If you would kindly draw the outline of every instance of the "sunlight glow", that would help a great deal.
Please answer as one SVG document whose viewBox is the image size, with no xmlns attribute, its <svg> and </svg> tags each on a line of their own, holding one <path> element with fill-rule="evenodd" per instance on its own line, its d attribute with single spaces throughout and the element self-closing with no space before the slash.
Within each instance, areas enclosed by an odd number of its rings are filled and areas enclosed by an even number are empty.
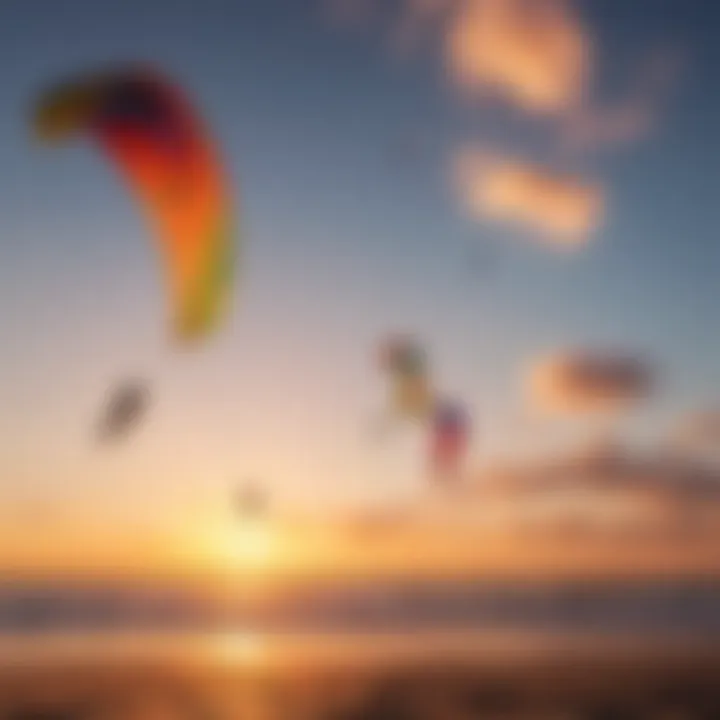
<svg viewBox="0 0 720 720">
<path fill-rule="evenodd" d="M 201 533 L 195 544 L 195 552 L 200 554 L 204 563 L 208 562 L 212 565 L 219 564 L 226 569 L 239 570 L 265 570 L 274 567 L 279 559 L 280 550 L 279 537 L 276 528 L 268 522 L 260 521 L 247 521 L 240 523 L 215 524 L 205 532 Z"/>
<path fill-rule="evenodd" d="M 271 527 L 264 523 L 243 525 L 237 528 L 237 537 L 233 547 L 234 556 L 240 563 L 256 566 L 265 566 L 272 560 L 277 551 L 277 537 L 273 532 Z"/>
<path fill-rule="evenodd" d="M 232 666 L 240 665 L 258 665 L 266 659 L 266 644 L 261 637 L 246 632 L 230 632 L 213 638 L 208 649 L 210 654 L 214 659 Z"/>
</svg>

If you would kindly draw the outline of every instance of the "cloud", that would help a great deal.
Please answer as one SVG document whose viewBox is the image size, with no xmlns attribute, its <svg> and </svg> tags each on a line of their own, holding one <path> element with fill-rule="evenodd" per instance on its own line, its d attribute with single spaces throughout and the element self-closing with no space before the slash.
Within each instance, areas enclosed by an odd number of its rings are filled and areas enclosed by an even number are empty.
<svg viewBox="0 0 720 720">
<path fill-rule="evenodd" d="M 684 448 L 703 450 L 718 450 L 720 446 L 720 409 L 709 409 L 692 413 L 681 420 L 674 434 L 674 443 Z"/>
<path fill-rule="evenodd" d="M 536 361 L 532 366 L 526 378 L 526 387 L 531 403 L 542 411 L 555 414 L 614 413 L 649 396 L 653 383 L 653 371 L 643 360 L 625 355 L 584 351 L 580 352 L 565 352 Z"/>
<path fill-rule="evenodd" d="M 475 217 L 514 222 L 538 231 L 543 239 L 557 245 L 574 246 L 585 243 L 600 221 L 604 205 L 604 193 L 598 185 L 586 182 L 577 176 L 562 174 L 520 160 L 495 158 L 474 147 L 470 146 L 460 150 L 455 157 L 452 170 L 455 186 L 466 209 Z"/>
<path fill-rule="evenodd" d="M 594 151 L 603 148 L 630 144 L 648 135 L 653 127 L 655 115 L 653 106 L 645 98 L 631 100 L 625 103 L 601 109 L 590 110 L 585 108 L 572 118 L 567 125 L 561 141 L 565 149 L 573 153 Z"/>
<path fill-rule="evenodd" d="M 349 535 L 354 539 L 366 541 L 376 539 L 381 540 L 397 533 L 408 520 L 406 508 L 387 507 L 386 508 L 366 509 L 355 513 L 346 520 L 346 528 Z"/>
<path fill-rule="evenodd" d="M 707 466 L 701 467 L 691 462 L 670 460 L 661 452 L 638 452 L 618 443 L 538 460 L 524 466 L 505 466 L 479 476 L 473 487 L 473 493 L 463 501 L 466 507 L 475 503 L 491 514 L 498 507 L 508 509 L 502 518 L 508 526 L 518 521 L 553 533 L 593 529 L 642 531 L 652 529 L 670 539 L 679 533 L 712 534 L 716 539 L 720 512 L 720 471 Z"/>
<path fill-rule="evenodd" d="M 457 530 L 468 528 L 480 532 L 499 532 L 507 536 L 529 537 L 533 540 L 572 537 L 580 542 L 593 538 L 625 541 L 630 537 L 673 542 L 679 539 L 712 541 L 717 552 L 720 547 L 720 467 L 686 458 L 669 457 L 661 447 L 637 447 L 614 438 L 606 438 L 596 443 L 554 451 L 542 457 L 498 461 L 473 474 L 454 492 L 406 505 L 404 530 L 421 529 L 426 521 Z M 366 538 L 359 533 L 355 537 L 365 543 Z M 572 548 L 581 551 L 582 543 Z"/>
<path fill-rule="evenodd" d="M 448 84 L 462 96 L 500 100 L 520 110 L 525 117 L 541 121 L 541 128 L 550 132 L 548 147 L 552 157 L 565 161 L 606 149 L 630 145 L 651 134 L 676 82 L 682 59 L 677 51 L 663 46 L 649 53 L 639 50 L 640 63 L 623 70 L 622 79 L 607 98 L 602 96 L 598 80 L 602 69 L 594 30 L 583 21 L 576 0 L 398 0 L 382 4 L 381 0 L 326 0 L 354 17 L 360 12 L 369 13 L 389 32 L 392 50 L 403 54 L 420 43 L 436 42 Z M 606 207 L 605 191 L 592 179 L 558 172 L 527 160 L 486 157 L 471 146 L 461 147 L 452 158 L 452 178 L 462 204 L 475 218 L 517 223 L 538 233 L 538 238 L 558 247 L 579 247 L 587 242 L 602 220 Z"/>
<path fill-rule="evenodd" d="M 648 136 L 655 128 L 658 116 L 676 87 L 682 64 L 682 58 L 678 53 L 665 50 L 650 54 L 629 84 L 622 98 L 611 103 L 592 106 L 588 104 L 580 107 L 568 117 L 562 132 L 562 143 L 567 151 L 574 153 L 595 151 L 609 147 L 631 144 Z"/>
<path fill-rule="evenodd" d="M 380 0 L 324 0 L 327 12 L 345 25 L 357 25 L 372 16 L 384 15 L 390 24 L 390 31 L 395 49 L 406 49 L 420 38 L 432 33 L 439 36 L 445 70 L 451 83 L 462 91 L 472 94 L 493 94 L 534 113 L 557 114 L 581 102 L 591 68 L 591 40 L 568 0 L 404 0 L 383 6 Z M 390 12 L 380 13 L 382 6 Z"/>
<path fill-rule="evenodd" d="M 403 0 L 383 4 L 381 0 L 323 0 L 331 15 L 346 25 L 367 24 L 369 18 L 385 18 L 394 51 L 404 52 L 431 36 L 439 41 L 443 63 L 449 82 L 463 94 L 500 98 L 531 114 L 556 118 L 561 145 L 567 152 L 582 152 L 634 142 L 649 133 L 675 85 L 683 59 L 676 48 L 659 47 L 646 54 L 635 68 L 624 69 L 626 85 L 609 103 L 595 98 L 600 65 L 592 29 L 583 23 L 575 0 Z"/>
<path fill-rule="evenodd" d="M 555 117 L 560 120 L 561 143 L 570 149 L 580 151 L 633 142 L 648 134 L 677 80 L 681 59 L 677 51 L 660 48 L 648 54 L 635 71 L 631 70 L 625 91 L 610 104 L 593 100 L 598 63 L 590 29 L 584 26 L 571 0 L 405 0 L 404 26 L 416 27 L 433 25 L 442 27 L 444 61 L 448 76 L 455 86 L 472 94 L 491 94 L 502 98 L 529 113 Z"/>
<path fill-rule="evenodd" d="M 402 45 L 415 42 L 430 29 L 439 30 L 446 72 L 451 83 L 465 93 L 500 97 L 530 114 L 552 117 L 557 121 L 560 148 L 572 154 L 580 154 L 633 143 L 649 135 L 676 85 L 683 58 L 676 48 L 660 47 L 646 54 L 637 66 L 622 74 L 627 80 L 625 87 L 608 102 L 595 97 L 599 64 L 591 30 L 583 24 L 571 0 L 403 0 L 397 37 Z"/>
<path fill-rule="evenodd" d="M 491 91 L 531 112 L 546 114 L 561 112 L 581 101 L 590 68 L 590 39 L 566 0 L 457 0 L 447 22 L 444 41 L 445 65 L 451 80 L 462 89 L 474 93 Z"/>
</svg>

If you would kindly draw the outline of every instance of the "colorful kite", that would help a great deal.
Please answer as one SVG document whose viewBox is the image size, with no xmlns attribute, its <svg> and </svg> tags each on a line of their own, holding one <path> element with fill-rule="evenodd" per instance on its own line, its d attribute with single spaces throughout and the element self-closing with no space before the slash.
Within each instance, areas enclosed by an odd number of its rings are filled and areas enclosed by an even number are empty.
<svg viewBox="0 0 720 720">
<path fill-rule="evenodd" d="M 434 384 L 430 378 L 426 356 L 422 348 L 409 336 L 400 335 L 389 338 L 380 348 L 380 366 L 390 379 L 391 410 L 396 417 L 418 421 L 428 434 L 430 468 L 434 478 L 457 477 L 467 452 L 471 426 L 469 415 L 463 405 L 445 400 L 438 400 Z"/>
<path fill-rule="evenodd" d="M 401 417 L 424 420 L 432 409 L 433 395 L 427 368 L 427 360 L 423 350 L 411 337 L 397 336 L 386 341 L 381 350 L 381 367 L 389 376 L 391 384 L 391 404 L 393 412 Z"/>
<path fill-rule="evenodd" d="M 182 341 L 202 338 L 214 329 L 227 310 L 233 279 L 235 228 L 230 191 L 216 152 L 205 129 L 181 91 L 157 73 L 142 67 L 132 67 L 75 78 L 57 85 L 43 95 L 36 109 L 34 121 L 36 133 L 46 142 L 59 142 L 83 132 L 97 141 L 119 167 L 142 204 L 157 234 L 163 257 L 173 317 L 174 335 Z"/>
<path fill-rule="evenodd" d="M 467 412 L 463 406 L 454 402 L 445 401 L 438 403 L 434 411 L 431 428 L 430 447 L 430 462 L 432 473 L 438 477 L 457 477 L 466 453 L 470 434 L 470 420 Z"/>
</svg>

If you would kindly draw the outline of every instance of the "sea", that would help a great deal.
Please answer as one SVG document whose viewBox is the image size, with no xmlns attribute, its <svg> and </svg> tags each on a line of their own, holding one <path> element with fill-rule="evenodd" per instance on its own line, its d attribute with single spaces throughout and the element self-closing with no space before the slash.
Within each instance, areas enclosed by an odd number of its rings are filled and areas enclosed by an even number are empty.
<svg viewBox="0 0 720 720">
<path fill-rule="evenodd" d="M 473 579 L 329 579 L 271 585 L 261 591 L 236 579 L 220 593 L 174 583 L 8 581 L 0 583 L 0 718 L 245 718 L 270 720 L 408 718 L 444 720 L 472 718 L 720 718 L 720 579 L 711 577 L 568 581 Z"/>
</svg>

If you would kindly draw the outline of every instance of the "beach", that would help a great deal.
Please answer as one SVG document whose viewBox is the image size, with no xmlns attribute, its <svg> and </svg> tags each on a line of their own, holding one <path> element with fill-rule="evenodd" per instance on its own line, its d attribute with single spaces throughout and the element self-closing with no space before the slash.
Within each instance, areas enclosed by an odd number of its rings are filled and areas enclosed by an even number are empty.
<svg viewBox="0 0 720 720">
<path fill-rule="evenodd" d="M 447 720 L 470 718 L 649 718 L 716 718 L 720 712 L 720 646 L 711 639 L 652 639 L 629 636 L 516 632 L 463 632 L 306 635 L 263 637 L 240 632 L 208 635 L 136 634 L 40 637 L 5 640 L 0 645 L 0 706 L 3 718 L 219 718 L 265 718 L 269 720 L 408 718 Z"/>
</svg>

